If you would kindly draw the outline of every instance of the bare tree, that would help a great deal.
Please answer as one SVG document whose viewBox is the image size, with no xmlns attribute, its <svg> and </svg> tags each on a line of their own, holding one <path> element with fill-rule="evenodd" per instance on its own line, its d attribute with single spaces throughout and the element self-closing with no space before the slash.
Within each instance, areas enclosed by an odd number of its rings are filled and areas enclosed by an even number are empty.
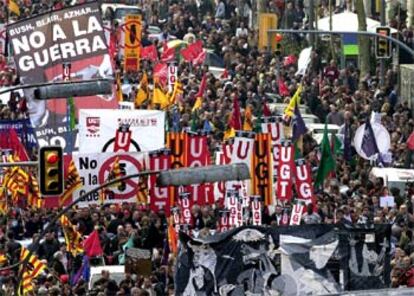
<svg viewBox="0 0 414 296">
<path fill-rule="evenodd" d="M 370 39 L 366 36 L 358 35 L 359 58 L 359 67 L 361 71 L 360 76 L 360 81 L 368 74 L 370 73 Z M 367 31 L 366 15 L 363 0 L 356 0 L 355 2 L 358 19 L 358 31 Z"/>
</svg>

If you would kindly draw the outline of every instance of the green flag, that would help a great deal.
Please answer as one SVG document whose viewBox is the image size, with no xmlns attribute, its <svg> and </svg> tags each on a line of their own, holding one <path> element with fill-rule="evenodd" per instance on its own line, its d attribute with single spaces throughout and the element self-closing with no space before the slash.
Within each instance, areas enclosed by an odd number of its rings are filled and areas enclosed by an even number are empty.
<svg viewBox="0 0 414 296">
<path fill-rule="evenodd" d="M 197 132 L 198 123 L 197 122 L 198 113 L 197 111 L 193 111 L 191 117 L 192 117 L 190 130 L 192 131 L 190 132 Z"/>
<path fill-rule="evenodd" d="M 118 261 L 120 265 L 126 264 L 125 263 L 125 254 L 126 250 L 134 247 L 134 243 L 133 240 L 134 236 L 132 235 L 131 235 L 127 242 L 122 246 L 124 253 L 120 254 L 118 257 Z"/>
<path fill-rule="evenodd" d="M 332 152 L 334 155 L 338 155 L 343 154 L 342 142 L 341 141 L 337 136 L 336 134 L 332 134 L 331 141 Z"/>
<path fill-rule="evenodd" d="M 74 102 L 73 97 L 69 97 L 68 99 L 69 111 L 69 124 L 70 130 L 74 130 L 75 129 L 76 121 L 75 123 L 76 118 L 75 111 L 75 106 Z"/>
<path fill-rule="evenodd" d="M 296 160 L 302 158 L 303 158 L 300 148 L 299 149 L 298 145 L 296 141 L 294 144 L 294 159 Z"/>
<path fill-rule="evenodd" d="M 321 157 L 319 166 L 315 182 L 315 186 L 317 186 L 323 183 L 324 179 L 327 177 L 330 172 L 335 170 L 335 161 L 332 155 L 330 144 L 328 136 L 327 124 L 325 122 L 325 125 L 323 137 L 321 144 Z"/>
</svg>

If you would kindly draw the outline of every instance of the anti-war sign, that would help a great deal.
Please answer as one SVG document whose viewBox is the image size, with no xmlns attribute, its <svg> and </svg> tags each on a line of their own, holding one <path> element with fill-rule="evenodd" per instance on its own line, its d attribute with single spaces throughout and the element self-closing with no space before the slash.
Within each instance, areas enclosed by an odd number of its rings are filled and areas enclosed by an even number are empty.
<svg viewBox="0 0 414 296">
<path fill-rule="evenodd" d="M 110 173 L 113 169 L 115 160 L 118 159 L 121 175 L 135 174 L 148 168 L 148 154 L 142 153 L 97 153 L 95 154 L 73 154 L 73 159 L 80 175 L 83 186 L 78 190 L 73 193 L 73 201 L 82 195 L 96 187 L 107 182 L 110 178 Z M 105 203 L 135 202 L 138 191 L 138 181 L 135 179 L 129 179 L 113 187 L 108 187 L 105 191 L 105 195 L 107 199 Z M 90 204 L 99 204 L 99 193 L 90 195 L 78 205 L 84 207 Z"/>
<path fill-rule="evenodd" d="M 8 35 L 18 73 L 23 84 L 29 84 L 47 82 L 59 82 L 69 77 L 72 81 L 111 77 L 113 73 L 111 61 L 108 51 L 98 3 L 85 3 L 60 10 L 56 10 L 8 25 Z M 67 110 L 66 100 L 33 100 L 33 89 L 27 89 L 24 94 L 29 98 L 28 105 L 31 121 L 36 130 L 40 145 L 51 145 L 58 144 L 64 147 L 67 153 L 78 149 L 76 143 L 77 131 L 68 131 L 66 114 Z M 97 96 L 74 99 L 75 107 L 75 116 L 80 108 L 117 108 L 117 101 L 111 96 Z M 64 78 L 62 65 L 67 63 L 71 66 L 69 73 Z M 71 138 L 70 147 L 66 141 Z"/>
<path fill-rule="evenodd" d="M 45 67 L 66 62 L 71 62 L 107 53 L 107 48 L 98 3 L 90 3 L 61 10 L 55 11 L 9 25 L 8 32 L 18 73 L 26 83 L 41 82 L 45 80 Z"/>
</svg>

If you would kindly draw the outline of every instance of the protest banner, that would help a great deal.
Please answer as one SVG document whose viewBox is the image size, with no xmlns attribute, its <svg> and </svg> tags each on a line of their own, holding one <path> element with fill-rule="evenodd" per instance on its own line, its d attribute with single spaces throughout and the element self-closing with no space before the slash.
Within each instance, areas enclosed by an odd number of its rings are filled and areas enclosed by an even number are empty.
<svg viewBox="0 0 414 296">
<path fill-rule="evenodd" d="M 113 170 L 114 162 L 118 157 L 121 175 L 126 175 L 135 174 L 148 168 L 148 163 L 147 154 L 143 153 L 98 153 L 80 154 L 73 154 L 73 159 L 79 173 L 82 183 L 82 187 L 74 192 L 72 198 L 77 199 L 82 195 L 98 186 L 110 180 L 110 174 Z M 136 198 L 139 188 L 137 179 L 131 179 L 120 183 L 116 186 L 107 188 L 105 191 L 106 198 L 105 203 L 109 203 L 136 202 Z M 80 208 L 93 204 L 99 204 L 99 192 L 89 196 L 79 203 Z"/>
<path fill-rule="evenodd" d="M 29 119 L 19 119 L 15 120 L 0 120 L 0 145 L 2 142 L 6 142 L 9 137 L 9 130 L 14 129 L 19 137 L 20 141 L 24 145 L 26 149 L 29 154 L 32 149 L 37 148 L 38 140 L 35 134 L 32 126 Z"/>
<path fill-rule="evenodd" d="M 79 150 L 82 153 L 111 152 L 117 151 L 134 152 L 152 151 L 164 148 L 164 142 L 165 114 L 163 111 L 151 110 L 113 110 L 108 109 L 102 110 L 87 109 L 80 110 L 79 121 L 79 141 L 80 145 Z"/>
<path fill-rule="evenodd" d="M 125 23 L 122 27 L 124 31 L 124 71 L 137 71 L 139 68 L 141 41 L 142 28 L 141 17 L 140 15 L 126 15 L 125 19 Z"/>
<path fill-rule="evenodd" d="M 108 53 L 99 5 L 97 2 L 90 2 L 35 16 L 30 18 L 26 18 L 8 25 L 7 31 L 15 65 L 21 82 L 27 84 L 50 82 L 60 82 L 64 80 L 62 64 L 67 63 L 71 65 L 71 81 L 87 80 L 97 78 L 111 78 L 113 73 L 112 63 Z M 64 147 L 66 152 L 76 151 L 78 147 L 75 143 L 77 135 L 76 129 L 69 130 L 67 122 L 67 100 L 34 100 L 33 95 L 33 89 L 27 89 L 24 94 L 28 99 L 28 106 L 31 122 L 36 129 L 37 135 L 41 135 L 41 145 L 54 145 L 58 144 Z M 74 100 L 75 108 L 73 116 L 77 117 L 77 110 L 84 108 L 117 108 L 117 101 L 111 96 L 102 96 L 96 95 Z M 69 139 L 71 146 L 66 148 Z"/>
</svg>

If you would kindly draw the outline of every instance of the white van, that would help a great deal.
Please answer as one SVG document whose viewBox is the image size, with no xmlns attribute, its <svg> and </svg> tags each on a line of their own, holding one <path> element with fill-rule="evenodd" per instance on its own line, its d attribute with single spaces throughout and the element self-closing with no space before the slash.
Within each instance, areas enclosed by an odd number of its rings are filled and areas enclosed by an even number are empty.
<svg viewBox="0 0 414 296">
<path fill-rule="evenodd" d="M 306 124 L 307 127 L 312 136 L 312 137 L 318 144 L 318 145 L 322 142 L 325 126 L 325 124 L 319 123 L 313 123 L 311 124 Z M 328 136 L 330 141 L 330 139 L 332 134 L 338 134 L 338 132 L 340 128 L 338 125 L 332 124 L 328 124 L 327 126 Z"/>
<path fill-rule="evenodd" d="M 389 189 L 394 187 L 399 188 L 401 192 L 405 192 L 406 184 L 409 183 L 414 182 L 414 169 L 387 168 L 373 167 L 370 172 L 369 177 L 371 181 L 375 181 L 376 178 L 382 178 L 384 182 L 384 186 L 387 186 Z"/>
<path fill-rule="evenodd" d="M 93 287 L 96 281 L 97 281 L 101 278 L 101 274 L 103 270 L 108 271 L 110 275 L 110 279 L 114 280 L 118 285 L 119 285 L 121 281 L 125 278 L 125 265 L 106 265 L 108 266 L 103 266 L 91 267 L 90 273 L 90 277 L 88 285 L 90 291 Z"/>
</svg>

